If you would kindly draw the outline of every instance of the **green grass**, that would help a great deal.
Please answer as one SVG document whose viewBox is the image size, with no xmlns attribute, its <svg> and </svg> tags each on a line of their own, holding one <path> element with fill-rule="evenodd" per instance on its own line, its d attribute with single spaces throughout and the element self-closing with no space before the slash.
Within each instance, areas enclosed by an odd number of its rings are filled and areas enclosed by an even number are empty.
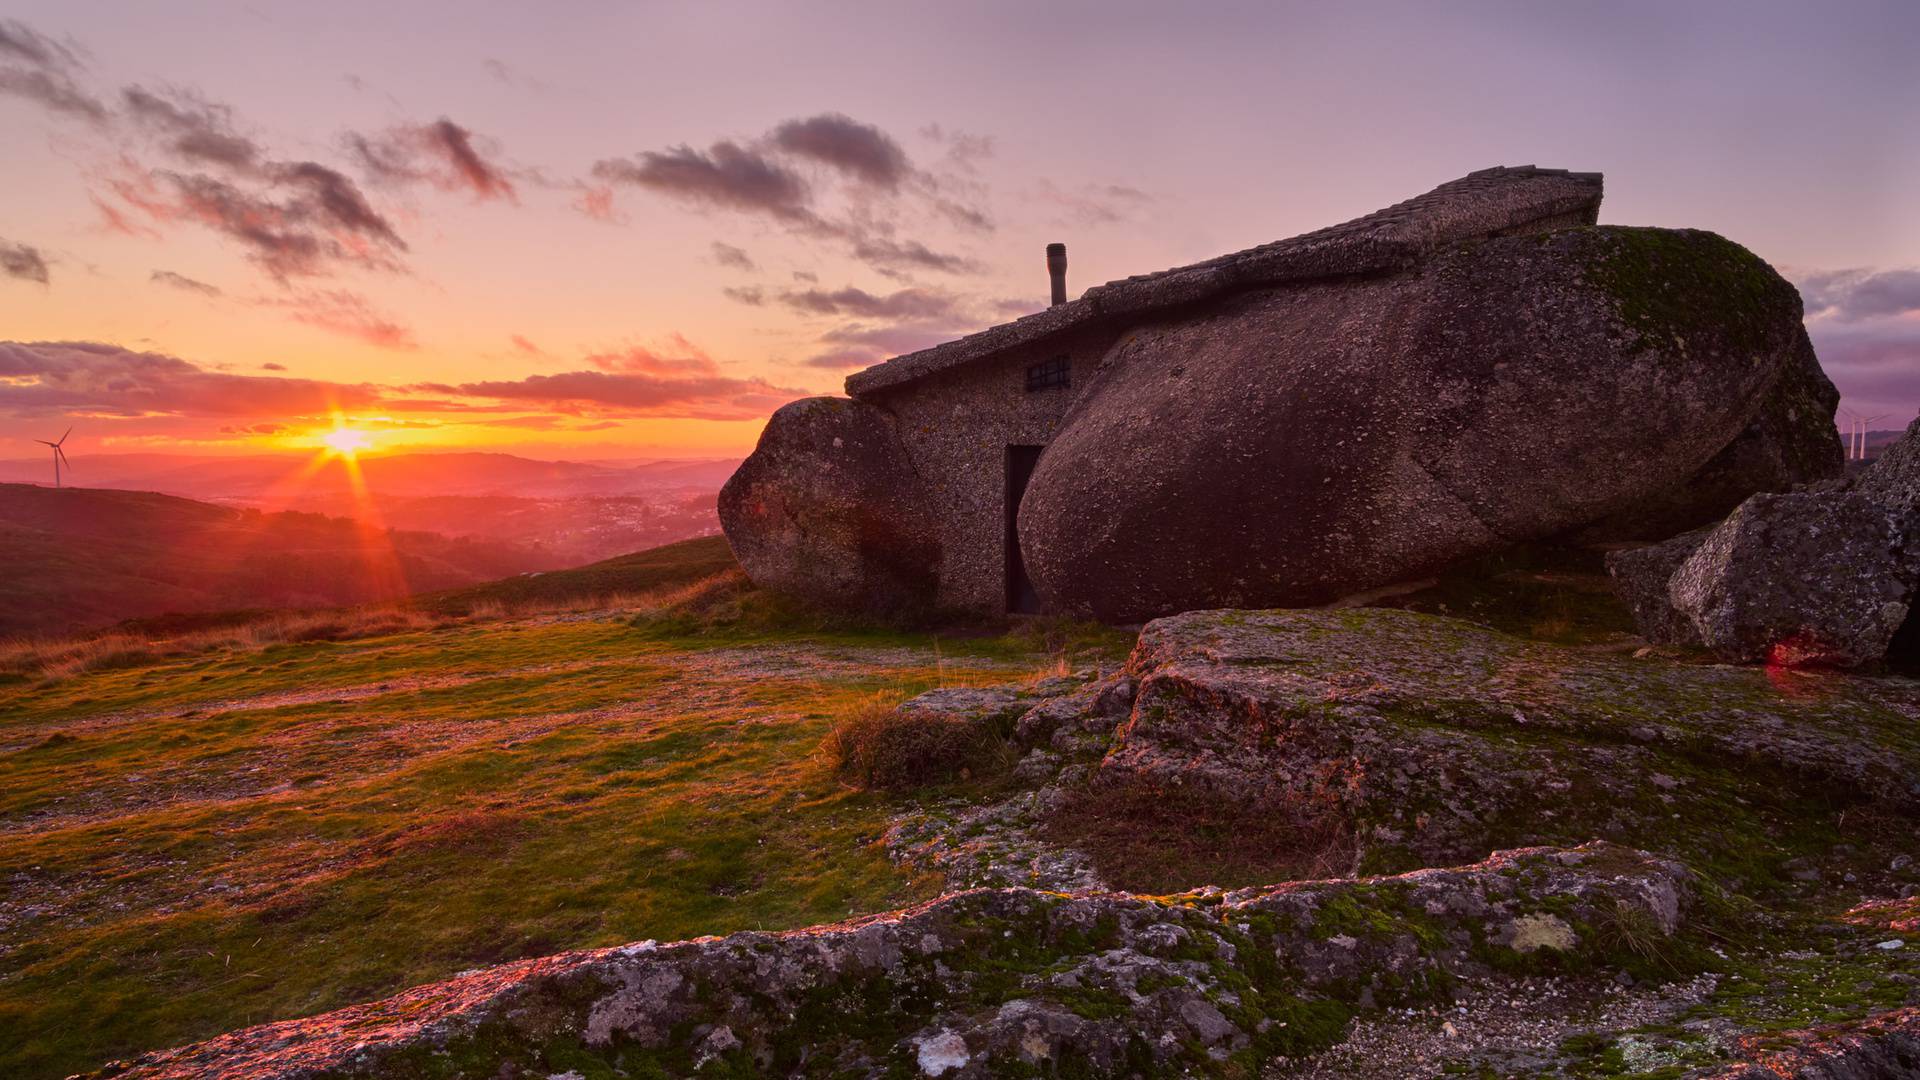
<svg viewBox="0 0 1920 1080">
<path fill-rule="evenodd" d="M 1037 637 L 934 638 L 909 632 L 826 633 L 705 628 L 696 634 L 599 615 L 462 623 L 384 637 L 207 654 L 0 688 L 0 1076 L 49 1078 L 253 1023 L 327 1010 L 492 962 L 572 948 L 815 923 L 897 906 L 929 895 L 933 882 L 908 878 L 874 846 L 894 805 L 841 784 L 817 749 L 834 714 L 878 692 L 911 693 L 946 682 L 1013 679 L 1049 664 Z M 673 546 L 697 563 L 711 542 Z"/>
</svg>

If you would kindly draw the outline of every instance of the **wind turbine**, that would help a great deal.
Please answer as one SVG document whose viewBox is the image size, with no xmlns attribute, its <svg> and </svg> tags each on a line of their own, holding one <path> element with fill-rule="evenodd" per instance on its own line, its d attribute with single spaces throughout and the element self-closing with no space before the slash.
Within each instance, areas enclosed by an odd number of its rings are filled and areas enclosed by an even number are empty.
<svg viewBox="0 0 1920 1080">
<path fill-rule="evenodd" d="M 1876 415 L 1859 417 L 1859 433 L 1857 445 L 1856 460 L 1866 460 L 1867 440 L 1871 424 L 1884 418 L 1886 414 L 1874 414 Z"/>
<path fill-rule="evenodd" d="M 72 430 L 71 426 L 59 441 L 33 440 L 47 446 L 52 449 L 56 488 L 61 488 L 61 466 L 64 462 L 70 470 L 71 465 L 64 452 L 63 445 Z"/>
</svg>

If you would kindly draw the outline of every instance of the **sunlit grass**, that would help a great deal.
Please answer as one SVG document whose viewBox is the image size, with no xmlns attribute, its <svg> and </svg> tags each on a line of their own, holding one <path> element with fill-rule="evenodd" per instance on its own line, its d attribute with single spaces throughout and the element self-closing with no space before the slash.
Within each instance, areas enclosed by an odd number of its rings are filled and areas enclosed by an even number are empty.
<svg viewBox="0 0 1920 1080">
<path fill-rule="evenodd" d="M 878 692 L 901 697 L 936 685 L 1014 679 L 1059 666 L 1038 636 L 946 639 L 896 629 L 783 630 L 771 615 L 742 628 L 709 615 L 681 626 L 681 608 L 762 605 L 734 584 L 700 583 L 632 599 L 605 615 L 464 614 L 347 640 L 265 641 L 93 666 L 0 688 L 0 856 L 8 887 L 0 906 L 0 1075 L 45 1078 L 260 1021 L 320 1011 L 495 961 L 576 947 L 800 925 L 896 906 L 927 895 L 932 884 L 903 874 L 874 846 L 894 806 L 841 783 L 817 750 L 833 717 Z"/>
</svg>

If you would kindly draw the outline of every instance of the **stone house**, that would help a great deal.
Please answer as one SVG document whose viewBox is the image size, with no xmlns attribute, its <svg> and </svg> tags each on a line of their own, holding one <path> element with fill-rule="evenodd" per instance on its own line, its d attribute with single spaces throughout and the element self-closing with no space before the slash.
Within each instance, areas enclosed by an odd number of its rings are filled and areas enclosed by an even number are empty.
<svg viewBox="0 0 1920 1080">
<path fill-rule="evenodd" d="M 742 568 L 759 584 L 825 606 L 1072 614 L 1123 623 L 1196 608 L 1312 606 L 1414 578 L 1512 543 L 1578 535 L 1580 542 L 1661 539 L 1717 518 L 1755 491 L 1780 491 L 1839 471 L 1834 392 L 1806 338 L 1798 292 L 1754 254 L 1707 231 L 1597 225 L 1601 175 L 1523 166 L 1485 169 L 1354 221 L 1186 266 L 1111 282 L 1066 300 L 1064 247 L 1049 248 L 1053 305 L 1044 311 L 851 374 L 844 398 L 808 398 L 779 409 L 720 497 L 720 519 Z"/>
<path fill-rule="evenodd" d="M 1485 169 L 1354 221 L 1182 267 L 1109 282 L 1041 312 L 857 372 L 844 383 L 850 396 L 890 414 L 915 470 L 927 484 L 942 541 L 938 599 L 941 606 L 987 613 L 1038 611 L 1039 601 L 1028 580 L 1017 538 L 1017 508 L 1038 459 L 1108 350 L 1135 326 L 1189 314 L 1234 293 L 1314 278 L 1381 273 L 1406 267 L 1437 247 L 1466 239 L 1594 224 L 1602 192 L 1601 175 L 1530 167 Z M 1053 267 L 1056 299 L 1063 299 L 1064 251 Z"/>
</svg>

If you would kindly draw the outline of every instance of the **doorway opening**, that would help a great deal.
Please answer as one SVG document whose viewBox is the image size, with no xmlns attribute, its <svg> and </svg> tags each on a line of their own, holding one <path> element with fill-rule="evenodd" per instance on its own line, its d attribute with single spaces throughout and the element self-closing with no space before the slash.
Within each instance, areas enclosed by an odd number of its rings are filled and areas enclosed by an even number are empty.
<svg viewBox="0 0 1920 1080">
<path fill-rule="evenodd" d="M 1040 599 L 1027 573 L 1018 538 L 1017 517 L 1020 504 L 1044 447 L 1027 445 L 1009 445 L 1006 452 L 1005 469 L 1005 556 L 1006 610 L 1014 614 L 1039 614 L 1041 609 Z"/>
</svg>

